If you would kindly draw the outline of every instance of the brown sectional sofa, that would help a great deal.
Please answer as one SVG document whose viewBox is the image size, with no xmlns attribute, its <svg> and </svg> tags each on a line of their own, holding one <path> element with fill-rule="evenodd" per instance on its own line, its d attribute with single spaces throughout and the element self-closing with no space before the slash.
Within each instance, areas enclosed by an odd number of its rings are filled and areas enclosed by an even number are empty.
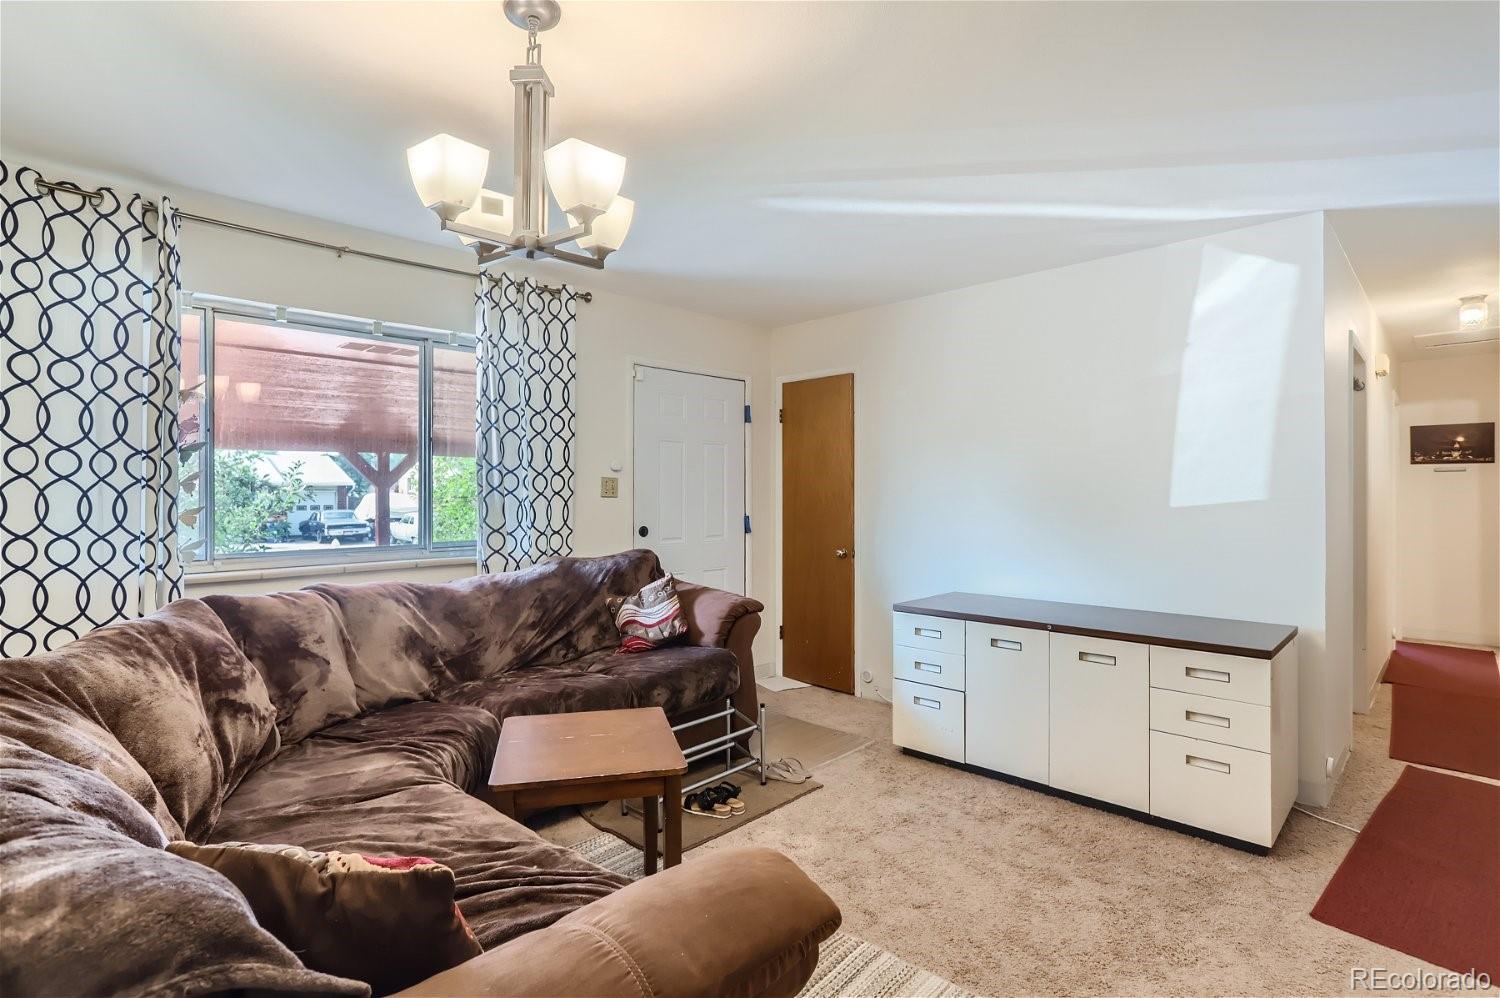
<svg viewBox="0 0 1500 998">
<path fill-rule="evenodd" d="M 414 988 L 425 994 L 794 994 L 812 973 L 819 944 L 840 922 L 837 907 L 786 858 L 767 850 L 718 851 L 634 884 L 540 838 L 471 795 L 484 784 L 502 719 L 514 714 L 661 705 L 675 721 L 711 711 L 729 697 L 751 714 L 755 688 L 749 650 L 762 608 L 755 601 L 700 587 L 683 587 L 688 643 L 635 655 L 613 655 L 618 639 L 603 602 L 662 575 L 654 554 L 638 550 L 604 558 L 565 559 L 525 570 L 446 584 L 317 585 L 294 593 L 177 601 L 151 617 L 102 628 L 56 652 L 0 663 L 0 994 L 189 994 L 249 990 L 301 994 L 366 994 L 365 983 L 313 972 L 254 922 L 244 898 L 219 874 L 165 851 L 167 841 L 289 843 L 316 850 L 427 856 L 454 869 L 459 906 L 486 952 Z"/>
</svg>

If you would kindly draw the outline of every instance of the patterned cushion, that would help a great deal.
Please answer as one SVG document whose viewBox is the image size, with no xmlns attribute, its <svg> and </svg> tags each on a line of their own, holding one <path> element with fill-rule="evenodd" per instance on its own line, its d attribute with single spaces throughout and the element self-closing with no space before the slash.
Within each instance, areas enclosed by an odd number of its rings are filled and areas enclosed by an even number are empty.
<svg viewBox="0 0 1500 998">
<path fill-rule="evenodd" d="M 481 948 L 455 903 L 455 880 L 452 870 L 425 857 L 364 855 L 353 852 L 319 852 L 292 845 L 268 845 L 239 842 L 201 845 L 179 840 L 168 845 L 169 852 L 208 866 L 227 877 L 246 897 L 258 921 L 312 969 L 366 981 L 377 995 L 398 991 L 480 954 Z"/>
<path fill-rule="evenodd" d="M 661 579 L 649 583 L 631 597 L 610 597 L 605 604 L 613 615 L 622 638 L 618 653 L 632 653 L 650 650 L 672 642 L 686 635 L 687 627 L 683 618 L 681 604 L 675 590 L 673 576 L 668 574 Z"/>
</svg>

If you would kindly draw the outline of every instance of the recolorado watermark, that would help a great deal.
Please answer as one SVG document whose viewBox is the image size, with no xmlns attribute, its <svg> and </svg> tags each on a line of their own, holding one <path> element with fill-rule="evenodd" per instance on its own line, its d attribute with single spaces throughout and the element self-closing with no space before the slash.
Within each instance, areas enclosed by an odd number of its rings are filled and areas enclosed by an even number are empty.
<svg viewBox="0 0 1500 998">
<path fill-rule="evenodd" d="M 1425 970 L 1397 971 L 1381 967 L 1352 967 L 1350 971 L 1350 990 L 1355 991 L 1393 992 L 1439 991 L 1454 992 L 1487 990 L 1492 986 L 1489 973 Z"/>
</svg>

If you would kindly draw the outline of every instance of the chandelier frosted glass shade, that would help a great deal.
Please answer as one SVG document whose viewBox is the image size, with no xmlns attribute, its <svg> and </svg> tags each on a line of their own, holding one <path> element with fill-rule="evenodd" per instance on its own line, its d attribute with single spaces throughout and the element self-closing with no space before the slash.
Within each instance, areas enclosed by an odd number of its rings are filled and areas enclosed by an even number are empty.
<svg viewBox="0 0 1500 998">
<path fill-rule="evenodd" d="M 1460 299 L 1459 314 L 1459 323 L 1461 328 L 1479 328 L 1484 326 L 1488 317 L 1488 306 L 1484 295 L 1466 296 Z"/>
<path fill-rule="evenodd" d="M 452 221 L 475 205 L 488 169 L 489 151 L 447 134 L 439 134 L 407 150 L 408 165 L 415 188 L 423 204 L 446 220 Z"/>
<path fill-rule="evenodd" d="M 601 259 L 622 246 L 634 216 L 635 203 L 630 199 L 617 195 L 606 211 L 593 219 L 590 234 L 579 237 L 576 241 L 577 246 Z M 578 225 L 580 220 L 570 213 L 569 220 Z"/>
<path fill-rule="evenodd" d="M 514 226 L 514 199 L 508 195 L 486 189 L 480 189 L 475 205 L 453 219 L 456 223 L 475 227 L 498 233 L 512 233 Z M 476 237 L 460 234 L 459 238 L 464 245 L 471 245 L 479 241 Z"/>
<path fill-rule="evenodd" d="M 623 183 L 626 161 L 624 157 L 575 138 L 569 138 L 546 150 L 544 156 L 547 181 L 560 208 L 579 223 L 586 223 L 604 213 L 615 199 Z"/>
</svg>

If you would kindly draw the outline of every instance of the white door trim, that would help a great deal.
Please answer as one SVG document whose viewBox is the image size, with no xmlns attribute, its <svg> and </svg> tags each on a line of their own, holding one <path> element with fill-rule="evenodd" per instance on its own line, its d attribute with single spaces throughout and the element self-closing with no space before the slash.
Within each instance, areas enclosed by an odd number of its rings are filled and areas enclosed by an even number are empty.
<svg viewBox="0 0 1500 998">
<path fill-rule="evenodd" d="M 859 608 L 864 585 L 861 559 L 866 546 L 862 532 L 862 453 L 864 436 L 859 430 L 861 376 L 856 366 L 807 371 L 776 377 L 773 406 L 779 413 L 783 403 L 783 386 L 788 383 L 846 374 L 853 376 L 854 460 L 854 548 L 855 552 L 853 606 L 855 693 L 857 697 L 870 696 L 888 703 L 889 699 L 882 696 L 862 679 L 864 656 L 860 637 Z M 775 578 L 774 617 L 767 623 L 779 633 L 784 593 L 784 575 L 782 541 L 784 535 L 783 512 L 783 446 L 781 424 L 778 417 L 774 435 L 773 476 L 773 519 L 775 534 L 772 552 Z M 775 646 L 775 675 L 785 678 L 783 644 L 778 636 Z M 876 643 L 889 654 L 888 634 L 885 641 Z"/>
<path fill-rule="evenodd" d="M 753 418 L 753 384 L 750 374 L 730 370 L 702 367 L 652 359 L 643 355 L 627 354 L 624 358 L 626 362 L 626 424 L 630 429 L 629 459 L 630 481 L 630 514 L 625 546 L 620 550 L 629 550 L 638 547 L 641 539 L 636 535 L 635 484 L 636 463 L 635 446 L 635 393 L 634 386 L 637 367 L 646 367 L 686 374 L 700 375 L 744 382 L 746 404 L 751 405 Z M 753 506 L 753 437 L 751 423 L 744 423 L 744 514 L 749 515 Z M 752 533 L 743 535 L 745 590 L 747 594 L 754 592 L 753 557 L 753 536 L 754 524 L 752 519 Z"/>
</svg>

